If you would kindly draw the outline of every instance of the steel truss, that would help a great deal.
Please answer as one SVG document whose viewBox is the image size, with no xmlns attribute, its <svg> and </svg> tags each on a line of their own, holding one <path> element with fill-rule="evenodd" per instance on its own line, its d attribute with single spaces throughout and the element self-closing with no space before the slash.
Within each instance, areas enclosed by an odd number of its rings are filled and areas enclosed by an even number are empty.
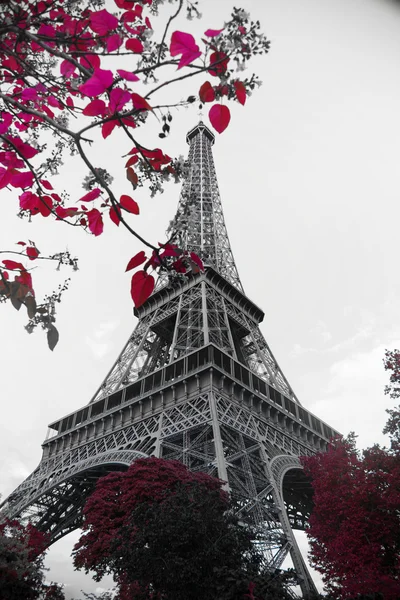
<svg viewBox="0 0 400 600">
<path fill-rule="evenodd" d="M 43 445 L 43 457 L 37 468 L 3 503 L 1 516 L 29 519 L 49 534 L 52 542 L 80 526 L 83 505 L 99 477 L 113 470 L 126 468 L 137 458 L 151 455 L 179 460 L 193 470 L 220 477 L 236 501 L 241 518 L 262 531 L 261 542 L 268 566 L 272 569 L 280 569 L 285 558 L 290 553 L 303 597 L 311 597 L 315 589 L 293 534 L 293 528 L 305 529 L 311 506 L 311 496 L 298 457 L 323 449 L 334 432 L 301 406 L 267 344 L 259 327 L 264 315 L 260 309 L 245 296 L 234 261 L 225 225 L 212 155 L 213 134 L 201 123 L 186 136 L 190 147 L 187 174 L 175 219 L 171 222 L 170 229 L 179 246 L 199 254 L 207 266 L 205 271 L 170 286 L 166 276 L 162 277 L 153 294 L 137 312 L 138 324 L 118 358 L 90 403 L 51 425 L 51 434 Z"/>
</svg>

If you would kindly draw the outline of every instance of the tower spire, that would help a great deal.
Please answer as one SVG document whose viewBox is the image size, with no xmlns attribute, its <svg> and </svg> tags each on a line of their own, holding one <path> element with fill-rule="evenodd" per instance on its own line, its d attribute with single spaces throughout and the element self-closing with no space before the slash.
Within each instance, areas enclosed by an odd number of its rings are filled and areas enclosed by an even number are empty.
<svg viewBox="0 0 400 600">
<path fill-rule="evenodd" d="M 187 173 L 182 188 L 177 212 L 168 230 L 169 237 L 173 236 L 181 248 L 192 251 L 199 255 L 207 266 L 211 266 L 221 275 L 234 286 L 243 291 L 231 248 L 225 223 L 212 152 L 215 137 L 200 119 L 198 124 L 187 133 L 186 140 L 190 147 L 188 159 L 186 166 Z"/>
</svg>

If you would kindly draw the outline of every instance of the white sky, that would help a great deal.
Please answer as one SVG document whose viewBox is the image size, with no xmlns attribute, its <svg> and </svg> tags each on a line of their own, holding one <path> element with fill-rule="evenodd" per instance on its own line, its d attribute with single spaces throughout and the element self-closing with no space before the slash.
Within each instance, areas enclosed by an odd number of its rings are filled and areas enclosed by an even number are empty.
<svg viewBox="0 0 400 600">
<path fill-rule="evenodd" d="M 231 126 L 215 141 L 214 154 L 223 204 L 232 247 L 246 294 L 266 312 L 262 331 L 302 404 L 341 432 L 357 431 L 361 447 L 385 441 L 381 433 L 389 400 L 383 393 L 386 377 L 381 363 L 385 348 L 400 347 L 398 252 L 398 232 L 400 216 L 398 166 L 400 151 L 400 3 L 388 0 L 248 0 L 238 4 L 260 19 L 272 43 L 270 55 L 257 60 L 254 69 L 264 82 L 245 107 L 233 106 Z M 89 402 L 135 325 L 129 293 L 129 275 L 123 275 L 127 261 L 142 247 L 107 220 L 104 235 L 95 239 L 60 224 L 26 223 L 16 219 L 16 194 L 2 193 L 1 248 L 12 249 L 19 239 L 33 239 L 44 254 L 68 248 L 80 258 L 80 271 L 74 275 L 57 314 L 61 340 L 53 354 L 47 349 L 44 336 L 39 332 L 29 337 L 24 330 L 25 318 L 7 305 L 0 305 L 1 333 L 2 422 L 0 426 L 1 492 L 5 497 L 37 466 L 48 423 Z M 164 194 L 151 200 L 144 192 L 134 194 L 142 209 L 134 224 L 153 241 L 164 241 L 163 233 L 176 208 L 180 188 L 172 184 Z M 79 597 L 79 589 L 96 590 L 90 577 L 73 571 L 69 556 L 76 533 L 55 544 L 48 554 L 49 577 L 66 584 L 68 596 Z M 116 194 L 129 192 L 120 155 L 132 146 L 114 134 L 107 142 L 99 141 L 94 151 L 98 166 L 106 166 L 114 176 Z M 202 21 L 182 22 L 176 28 L 198 35 L 208 28 L 220 28 L 234 3 L 230 0 L 201 0 Z M 185 134 L 198 120 L 196 107 L 174 114 L 172 134 L 163 147 L 171 155 L 186 154 Z M 64 185 L 81 197 L 81 180 L 86 173 L 71 159 L 59 179 L 61 190 Z M 34 275 L 39 285 L 53 288 L 56 275 L 52 268 Z M 149 145 L 158 145 L 159 126 L 155 123 L 150 137 L 137 137 Z M 178 91 L 179 100 L 194 90 Z"/>
</svg>

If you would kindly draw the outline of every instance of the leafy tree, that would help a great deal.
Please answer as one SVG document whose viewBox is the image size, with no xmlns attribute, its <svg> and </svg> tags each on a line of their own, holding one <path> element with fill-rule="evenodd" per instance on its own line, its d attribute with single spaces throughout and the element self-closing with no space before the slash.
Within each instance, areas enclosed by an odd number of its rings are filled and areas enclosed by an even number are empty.
<svg viewBox="0 0 400 600">
<path fill-rule="evenodd" d="M 162 190 L 167 179 L 181 180 L 185 169 L 182 159 L 173 159 L 161 148 L 155 148 L 146 144 L 146 127 L 156 115 L 160 123 L 160 145 L 170 133 L 173 109 L 197 102 L 212 104 L 208 114 L 212 127 L 221 134 L 230 122 L 230 112 L 226 102 L 234 101 L 244 105 L 248 96 L 260 82 L 255 75 L 245 78 L 242 73 L 251 57 L 268 51 L 269 43 L 260 31 L 260 24 L 251 20 L 245 11 L 235 8 L 221 29 L 207 29 L 199 43 L 188 33 L 173 29 L 173 21 L 186 9 L 187 17 L 200 16 L 197 0 L 170 0 L 169 14 L 160 14 L 160 24 L 157 20 L 163 0 L 78 0 L 2 0 L 0 6 L 0 189 L 10 189 L 18 198 L 19 216 L 30 220 L 45 219 L 49 223 L 63 223 L 98 237 L 109 227 L 122 226 L 147 247 L 129 260 L 127 270 L 141 268 L 132 275 L 131 294 L 136 307 L 142 304 L 152 292 L 155 283 L 152 272 L 165 269 L 180 276 L 202 269 L 201 259 L 178 248 L 175 230 L 161 247 L 145 240 L 137 231 L 134 223 L 140 209 L 129 190 L 146 185 L 152 195 Z M 27 328 L 30 333 L 39 325 L 47 331 L 49 345 L 52 350 L 59 340 L 55 325 L 55 307 L 68 285 L 68 281 L 40 302 L 36 298 L 31 272 L 31 261 L 49 260 L 76 268 L 76 259 L 67 252 L 48 254 L 38 251 L 43 246 L 30 240 L 16 241 L 17 249 L 2 249 L 1 253 L 11 255 L 3 260 L 0 269 L 0 301 L 9 302 L 18 310 L 25 304 L 29 319 Z M 115 137 L 117 130 L 120 134 L 117 142 L 125 159 L 121 164 L 121 176 L 126 177 L 127 192 L 117 197 L 112 190 L 112 178 L 103 165 L 95 164 L 90 153 L 94 142 L 113 138 L 111 151 L 115 152 Z M 82 184 L 86 192 L 78 198 L 61 189 L 55 178 L 68 154 L 78 156 L 89 173 Z M 166 87 L 171 88 L 188 80 L 190 93 L 183 100 L 179 91 L 165 95 Z M 191 84 L 193 77 L 200 78 L 200 82 Z"/>
<path fill-rule="evenodd" d="M 400 397 L 400 350 L 387 351 L 385 352 L 384 365 L 385 369 L 390 373 L 390 379 L 388 384 L 385 389 L 385 394 L 389 395 L 391 399 L 396 400 Z M 396 409 L 388 409 L 386 412 L 390 415 L 383 432 L 390 435 L 391 441 L 391 447 L 393 451 L 400 455 L 400 405 Z"/>
<path fill-rule="evenodd" d="M 311 477 L 314 494 L 314 508 L 310 518 L 308 532 L 311 548 L 311 562 L 316 569 L 321 572 L 326 588 L 334 599 L 369 598 L 376 600 L 398 600 L 400 587 L 400 538 L 398 534 L 400 526 L 400 408 L 386 410 L 390 416 L 383 432 L 390 434 L 391 446 L 389 450 L 376 445 L 361 452 L 357 451 L 354 433 L 347 438 L 338 438 L 332 441 L 326 452 L 302 459 L 305 472 Z M 386 351 L 384 362 L 385 369 L 390 372 L 390 382 L 384 391 L 393 399 L 400 398 L 400 351 Z"/>
<path fill-rule="evenodd" d="M 283 587 L 281 576 L 264 571 L 262 554 L 254 547 L 255 532 L 239 523 L 232 510 L 228 496 L 222 489 L 222 482 L 203 473 L 191 473 L 181 462 L 152 458 L 136 460 L 126 472 L 112 473 L 99 480 L 84 509 L 83 533 L 74 550 L 74 563 L 77 568 L 93 572 L 97 581 L 107 573 L 113 575 L 118 587 L 118 600 L 204 600 L 285 599 L 289 597 Z"/>
<path fill-rule="evenodd" d="M 0 524 L 0 599 L 5 600 L 64 600 L 64 595 L 61 588 L 55 584 L 46 585 L 44 581 L 44 567 L 43 563 L 46 540 L 45 535 L 29 524 L 25 527 L 16 521 L 7 521 Z"/>
</svg>

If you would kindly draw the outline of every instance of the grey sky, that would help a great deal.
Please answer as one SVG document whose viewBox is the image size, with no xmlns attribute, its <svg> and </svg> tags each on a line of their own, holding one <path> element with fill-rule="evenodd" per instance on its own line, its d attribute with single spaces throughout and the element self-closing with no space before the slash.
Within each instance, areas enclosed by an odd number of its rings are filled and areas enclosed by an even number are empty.
<svg viewBox="0 0 400 600">
<path fill-rule="evenodd" d="M 245 107 L 233 106 L 231 126 L 215 141 L 214 156 L 229 235 L 245 291 L 266 313 L 262 329 L 275 355 L 302 404 L 341 432 L 357 431 L 361 447 L 385 440 L 381 433 L 389 400 L 382 394 L 386 379 L 381 362 L 385 347 L 400 347 L 398 254 L 400 123 L 400 3 L 382 0 L 248 0 L 239 4 L 260 20 L 272 43 L 270 55 L 257 60 L 254 68 L 264 82 Z M 109 222 L 105 234 L 96 240 L 58 224 L 48 227 L 36 220 L 30 225 L 16 219 L 16 197 L 3 193 L 1 248 L 10 248 L 20 239 L 34 239 L 44 254 L 68 248 L 80 258 L 80 271 L 74 275 L 57 314 L 61 342 L 51 354 L 40 331 L 30 337 L 24 332 L 22 316 L 8 306 L 1 306 L 2 422 L 0 428 L 2 493 L 7 496 L 38 464 L 47 424 L 89 401 L 135 325 L 129 293 L 129 276 L 123 273 L 130 257 L 143 248 Z M 164 194 L 151 200 L 142 191 L 134 195 L 142 209 L 134 224 L 153 241 L 160 241 L 177 205 L 179 188 L 172 184 Z M 47 561 L 52 578 L 67 584 L 67 590 L 78 597 L 79 589 L 96 589 L 89 576 L 73 573 L 69 556 L 75 533 L 51 547 Z M 113 173 L 116 193 L 129 193 L 119 155 L 130 146 L 114 135 L 114 147 L 100 140 L 94 150 L 98 166 L 106 166 Z M 229 0 L 201 0 L 202 21 L 183 22 L 177 27 L 199 35 L 209 27 L 219 28 L 234 3 Z M 186 154 L 185 133 L 198 121 L 197 108 L 174 114 L 172 134 L 164 146 L 170 155 Z M 66 164 L 60 187 L 67 181 L 80 196 L 84 172 L 73 159 Z M 49 268 L 35 275 L 43 288 L 53 286 L 56 274 Z M 158 145 L 159 126 L 155 122 L 148 145 Z"/>
</svg>

